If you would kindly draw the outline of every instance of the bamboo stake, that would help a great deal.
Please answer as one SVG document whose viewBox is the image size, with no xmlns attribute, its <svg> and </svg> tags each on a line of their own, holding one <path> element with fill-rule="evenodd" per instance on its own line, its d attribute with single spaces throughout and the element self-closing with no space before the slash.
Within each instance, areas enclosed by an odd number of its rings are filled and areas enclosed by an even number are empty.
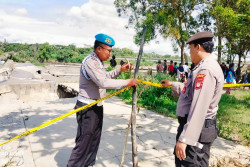
<svg viewBox="0 0 250 167">
<path fill-rule="evenodd" d="M 131 115 L 130 117 L 130 121 L 129 119 L 128 127 L 126 133 L 126 137 L 124 145 L 122 159 L 120 165 L 120 167 L 124 167 L 123 166 L 125 160 L 125 156 L 127 144 L 129 131 L 130 130 L 131 120 Z M 140 97 L 145 88 L 149 87 L 149 85 L 144 85 L 142 89 L 139 94 L 138 99 Z M 138 108 L 138 114 L 139 112 L 139 106 Z M 131 110 L 131 114 L 132 116 L 132 112 Z"/>
<path fill-rule="evenodd" d="M 132 147 L 132 151 L 133 167 L 138 167 L 138 159 L 137 152 L 136 135 L 136 114 L 137 96 L 136 87 L 133 87 L 133 93 L 132 100 L 133 98 L 132 105 L 131 122 L 131 133 Z M 145 38 L 146 26 L 144 26 L 143 31 L 143 35 L 142 35 L 140 47 L 138 56 L 136 65 L 135 70 L 134 78 L 136 78 L 138 77 L 138 73 L 141 59 L 143 51 L 144 41 L 145 43 Z"/>
<path fill-rule="evenodd" d="M 130 120 L 129 121 L 127 130 L 126 135 L 126 137 L 124 145 L 122 159 L 120 165 L 120 167 L 124 167 L 123 166 L 125 160 L 126 146 L 127 148 L 128 135 L 131 123 L 131 117 L 130 115 Z"/>
</svg>

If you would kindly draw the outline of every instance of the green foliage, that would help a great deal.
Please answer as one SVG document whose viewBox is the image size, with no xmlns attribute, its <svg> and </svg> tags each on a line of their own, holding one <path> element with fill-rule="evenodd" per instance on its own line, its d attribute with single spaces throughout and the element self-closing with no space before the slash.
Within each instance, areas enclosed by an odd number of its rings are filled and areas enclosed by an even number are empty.
<svg viewBox="0 0 250 167">
<path fill-rule="evenodd" d="M 38 58 L 40 61 L 41 62 L 47 61 L 49 58 L 50 53 L 51 55 L 51 48 L 49 44 L 50 43 L 45 43 L 41 45 L 39 49 L 40 52 L 39 53 Z"/>
<path fill-rule="evenodd" d="M 4 48 L 6 49 L 3 51 L 8 52 L 12 51 L 17 52 L 21 50 L 27 50 L 29 47 L 29 45 L 27 44 L 13 43 L 9 43 L 11 44 L 6 44 Z"/>
<path fill-rule="evenodd" d="M 145 107 L 148 109 L 154 110 L 162 114 L 167 115 L 172 117 L 176 117 L 176 108 L 177 100 L 173 98 L 171 89 L 167 88 L 149 87 L 148 87 L 141 93 L 141 97 L 139 98 L 137 103 L 138 103 L 139 106 Z M 173 78 L 167 74 L 161 73 L 157 73 L 153 78 L 149 76 L 143 77 L 142 76 L 140 77 L 142 80 L 146 80 L 157 83 L 161 83 L 159 82 L 164 79 L 174 80 L 174 78 Z M 138 89 L 138 92 L 140 92 L 143 86 L 141 84 Z"/>
<path fill-rule="evenodd" d="M 213 2 L 210 8 L 210 13 L 216 20 L 216 25 L 218 29 L 218 35 L 226 39 L 227 43 L 222 50 L 225 54 L 226 52 L 227 60 L 232 63 L 237 54 L 238 58 L 238 67 L 236 71 L 236 80 L 239 80 L 241 71 L 241 64 L 242 58 L 246 58 L 250 49 L 250 19 L 249 0 L 225 1 L 227 0 L 220 0 Z"/>
<path fill-rule="evenodd" d="M 76 59 L 78 57 L 78 53 L 71 49 L 70 50 L 70 46 L 68 50 L 68 48 L 64 48 L 60 50 L 58 56 L 57 54 L 57 58 L 56 56 L 58 62 L 71 62 L 72 57 L 74 59 Z"/>
<path fill-rule="evenodd" d="M 83 61 L 84 57 L 80 55 L 79 56 L 77 55 L 74 56 L 69 59 L 69 62 L 76 63 L 81 63 Z"/>
<path fill-rule="evenodd" d="M 137 88 L 137 90 L 138 96 L 141 91 L 142 91 L 141 95 L 138 99 L 137 104 L 142 107 L 156 111 L 156 112 L 176 118 L 176 108 L 177 100 L 173 98 L 171 90 L 172 89 L 166 88 L 150 87 L 144 88 L 144 85 L 140 84 Z M 162 80 L 165 79 L 173 80 L 175 79 L 166 74 L 161 73 L 157 73 L 154 77 L 148 76 L 139 75 L 139 79 L 158 83 Z M 127 104 L 132 104 L 132 91 L 130 90 L 122 93 L 117 96 L 121 97 Z M 129 78 L 129 72 L 124 72 L 126 73 L 122 73 L 119 77 L 119 79 L 125 79 Z M 107 91 L 111 93 L 117 91 L 115 90 L 109 90 Z"/>
<path fill-rule="evenodd" d="M 81 63 L 83 59 L 93 51 L 93 47 L 85 48 L 77 48 L 73 45 L 66 46 L 62 45 L 50 45 L 49 43 L 39 44 L 22 44 L 14 43 L 0 42 L 0 56 L 4 53 L 8 55 L 7 59 L 11 59 L 17 62 L 22 62 L 29 61 L 33 63 L 56 62 L 64 62 Z M 171 57 L 171 55 L 161 55 L 154 53 L 144 53 L 143 55 L 144 59 L 140 65 L 153 65 L 156 63 L 152 61 L 146 61 L 146 59 L 179 59 L 179 56 Z M 133 58 L 137 57 L 138 53 L 134 53 L 131 49 L 123 48 L 122 49 L 118 48 L 113 48 L 113 54 L 117 57 L 124 58 L 123 60 L 127 58 Z M 117 59 L 118 65 L 119 63 L 119 59 Z M 132 60 L 131 62 L 136 63 Z M 108 61 L 105 63 L 109 63 Z"/>
<path fill-rule="evenodd" d="M 250 31 L 249 24 L 250 26 L 249 12 L 250 14 L 249 7 L 244 2 L 244 1 L 237 3 L 238 8 L 235 8 L 235 4 L 232 5 L 234 6 L 229 6 L 227 2 L 220 1 L 221 3 L 214 7 L 212 14 L 213 15 L 219 19 L 223 25 L 224 28 L 221 32 L 223 36 L 227 39 L 227 41 L 231 43 L 232 49 L 231 47 L 233 53 L 235 53 L 239 52 L 239 47 L 242 52 L 246 51 L 242 49 L 246 48 L 248 51 L 250 46 L 248 45 L 249 43 L 250 34 L 249 29 Z M 244 46 L 242 46 L 238 45 L 240 44 Z"/>
<path fill-rule="evenodd" d="M 155 34 L 154 24 L 152 22 L 154 21 L 148 12 L 151 8 L 151 4 L 153 8 L 154 7 L 153 4 L 155 2 L 151 1 L 147 1 L 141 0 L 136 1 L 126 0 L 115 0 L 114 3 L 114 4 L 117 9 L 118 15 L 120 16 L 123 14 L 127 15 L 129 12 L 129 17 L 128 24 L 130 25 L 134 25 L 134 27 L 137 33 L 135 37 L 135 43 L 138 44 L 141 39 L 142 35 L 142 30 L 145 24 L 147 26 L 145 38 L 145 42 L 147 42 L 154 38 Z M 148 18 L 147 16 L 148 14 Z"/>
<path fill-rule="evenodd" d="M 26 62 L 22 59 L 23 58 L 18 55 L 19 54 L 14 53 L 9 53 L 9 57 L 6 59 L 10 59 L 16 62 Z"/>
<path fill-rule="evenodd" d="M 114 70 L 116 68 L 114 67 L 108 66 L 105 70 L 109 72 L 110 71 Z M 123 73 L 122 73 L 123 75 L 125 74 Z"/>
<path fill-rule="evenodd" d="M 158 31 L 164 38 L 171 37 L 175 41 L 176 41 L 179 46 L 181 50 L 181 58 L 182 64 L 184 59 L 184 51 L 185 43 L 189 37 L 189 34 L 193 34 L 195 29 L 197 29 L 199 25 L 198 24 L 191 14 L 195 10 L 195 6 L 199 5 L 202 2 L 198 0 L 180 1 L 168 1 L 146 0 L 148 1 L 142 0 L 135 1 L 127 0 L 115 0 L 114 4 L 120 17 L 122 14 L 129 15 L 129 25 L 134 25 L 135 31 L 136 29 L 135 43 L 139 44 L 141 40 L 143 27 L 146 26 L 145 42 L 148 42 L 153 39 L 157 37 Z"/>
<path fill-rule="evenodd" d="M 0 49 L 0 54 L 1 56 L 4 52 L 4 51 Z"/>
</svg>

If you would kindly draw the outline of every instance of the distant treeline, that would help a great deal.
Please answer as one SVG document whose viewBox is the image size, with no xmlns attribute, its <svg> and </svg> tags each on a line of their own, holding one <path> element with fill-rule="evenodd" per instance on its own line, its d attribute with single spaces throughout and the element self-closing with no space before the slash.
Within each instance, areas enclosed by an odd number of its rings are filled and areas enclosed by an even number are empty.
<svg viewBox="0 0 250 167">
<path fill-rule="evenodd" d="M 22 62 L 29 61 L 33 63 L 38 63 L 51 62 L 49 63 L 58 62 L 62 62 L 81 63 L 84 57 L 88 55 L 93 51 L 93 47 L 82 48 L 78 48 L 74 45 L 70 45 L 66 46 L 62 45 L 50 45 L 49 43 L 39 44 L 29 44 L 13 43 L 9 43 L 5 41 L 6 42 L 0 42 L 0 59 L 4 60 L 11 59 L 16 62 Z M 134 53 L 131 49 L 123 48 L 122 49 L 118 48 L 113 48 L 112 56 L 113 54 L 117 57 L 137 57 L 139 53 Z M 165 55 L 161 55 L 153 53 L 144 53 L 143 56 L 144 59 L 174 59 L 172 60 L 180 59 L 180 57 L 178 56 Z"/>
</svg>

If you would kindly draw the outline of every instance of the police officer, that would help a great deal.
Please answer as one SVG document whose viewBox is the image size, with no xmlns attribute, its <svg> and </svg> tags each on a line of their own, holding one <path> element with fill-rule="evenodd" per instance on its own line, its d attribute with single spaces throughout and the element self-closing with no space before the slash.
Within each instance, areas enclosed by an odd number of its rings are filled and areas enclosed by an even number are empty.
<svg viewBox="0 0 250 167">
<path fill-rule="evenodd" d="M 211 55 L 214 45 L 212 39 L 215 36 L 209 32 L 199 32 L 191 37 L 187 42 L 189 45 L 191 60 L 195 65 L 188 79 L 185 83 L 172 82 L 168 80 L 162 80 L 161 82 L 162 86 L 172 86 L 172 92 L 175 97 L 180 96 L 177 105 L 177 112 L 179 125 L 176 138 L 176 144 L 174 152 L 175 158 L 175 163 L 177 167 L 209 167 L 210 148 L 212 144 L 217 136 L 216 116 L 218 108 L 218 104 L 222 93 L 224 78 L 220 65 L 213 59 Z"/>
<path fill-rule="evenodd" d="M 119 89 L 128 86 L 137 86 L 139 82 L 135 79 L 131 79 L 123 80 L 114 79 L 122 72 L 129 70 L 130 65 L 126 63 L 122 65 L 120 69 L 116 69 L 110 72 L 105 72 L 103 61 L 108 60 L 111 54 L 112 48 L 115 44 L 114 38 L 104 34 L 98 34 L 95 36 L 94 51 L 82 61 L 82 64 L 80 69 L 79 88 L 79 94 L 78 99 L 76 103 L 75 109 L 81 107 L 90 103 L 98 99 L 105 97 L 106 93 L 106 89 Z M 69 167 L 85 167 L 94 165 L 100 141 L 102 131 L 103 117 L 103 106 L 101 102 L 91 107 L 76 113 L 78 126 L 77 133 L 75 141 L 75 146 L 72 151 L 70 158 L 67 165 Z"/>
</svg>

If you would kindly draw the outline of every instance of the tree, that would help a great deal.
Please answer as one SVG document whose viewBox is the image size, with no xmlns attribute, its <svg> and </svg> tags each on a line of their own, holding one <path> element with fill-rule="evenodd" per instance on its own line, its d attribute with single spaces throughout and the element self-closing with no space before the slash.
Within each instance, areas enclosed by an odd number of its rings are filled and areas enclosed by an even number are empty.
<svg viewBox="0 0 250 167">
<path fill-rule="evenodd" d="M 214 30 L 214 35 L 218 37 L 218 47 L 217 45 L 218 53 L 218 60 L 217 58 L 218 63 L 221 63 L 223 49 L 222 42 L 222 35 L 221 31 L 223 27 L 221 24 L 220 17 L 218 17 L 214 15 L 210 14 L 214 11 L 214 7 L 219 3 L 217 0 L 213 0 L 211 3 L 210 0 L 209 0 L 204 3 L 204 7 L 201 10 L 199 15 L 198 20 L 200 27 L 206 31 L 210 31 Z M 213 24 L 213 22 L 215 19 L 216 24 Z"/>
<path fill-rule="evenodd" d="M 155 6 L 154 1 L 138 0 L 115 0 L 114 2 L 115 6 L 117 9 L 118 15 L 120 16 L 123 14 L 129 16 L 128 25 L 126 28 L 129 28 L 129 26 L 134 25 L 134 28 L 136 32 L 135 41 L 136 44 L 140 44 L 140 43 L 142 36 L 143 31 L 143 27 L 146 26 L 145 42 L 148 42 L 154 38 L 155 38 L 155 31 L 154 26 L 155 24 L 153 19 L 152 21 L 149 15 L 148 15 L 150 10 L 154 10 L 152 8 Z"/>
<path fill-rule="evenodd" d="M 250 48 L 250 18 L 249 13 L 250 15 L 249 4 L 249 0 L 240 0 L 234 1 L 222 0 L 218 0 L 216 4 L 214 4 L 215 6 L 212 15 L 220 20 L 219 24 L 223 27 L 221 31 L 222 36 L 226 39 L 228 43 L 226 46 L 228 46 L 229 53 L 233 55 L 237 55 L 238 57 L 238 64 L 236 72 L 236 80 L 239 81 L 241 72 L 241 66 L 242 58 L 246 59 L 245 58 L 248 53 Z M 232 61 L 231 57 L 229 61 Z"/>
<path fill-rule="evenodd" d="M 137 61 L 135 69 L 135 74 L 134 78 L 137 78 L 141 59 L 142 58 L 144 43 L 151 40 L 150 39 L 154 36 L 154 24 L 152 24 L 145 19 L 148 9 L 147 7 L 151 5 L 146 1 L 142 0 L 134 1 L 119 0 L 115 0 L 115 4 L 117 8 L 119 14 L 121 14 L 122 10 L 125 14 L 127 9 L 132 11 L 132 15 L 130 15 L 130 20 L 129 18 L 130 23 L 135 23 L 135 29 L 137 33 L 135 39 L 136 44 L 140 44 L 139 55 L 138 53 Z M 131 133 L 132 147 L 132 151 L 133 167 L 137 167 L 138 165 L 137 147 L 136 140 L 136 135 L 135 131 L 136 127 L 136 116 L 137 96 L 136 87 L 134 87 L 133 90 L 133 96 L 132 94 L 133 100 L 132 104 L 131 121 Z"/>
<path fill-rule="evenodd" d="M 160 15 L 156 14 L 157 18 L 157 22 L 161 27 L 160 26 L 160 31 L 163 36 L 164 37 L 168 37 L 172 38 L 176 42 L 179 47 L 181 51 L 181 62 L 183 63 L 188 61 L 186 56 L 185 55 L 184 51 L 185 43 L 189 37 L 197 31 L 198 27 L 197 21 L 195 19 L 192 15 L 192 12 L 195 11 L 195 7 L 199 5 L 202 2 L 199 0 L 173 0 L 169 1 L 165 0 L 160 0 L 161 4 L 162 4 L 159 9 L 159 14 Z"/>
<path fill-rule="evenodd" d="M 181 50 L 181 58 L 182 64 L 184 61 L 184 51 L 185 43 L 189 37 L 190 34 L 194 34 L 198 26 L 197 22 L 195 20 L 192 15 L 191 15 L 197 5 L 198 5 L 202 2 L 199 0 L 139 0 L 116 0 L 115 3 L 119 15 L 124 14 L 129 15 L 129 25 L 134 23 L 136 32 L 135 43 L 139 43 L 142 32 L 142 27 L 145 25 L 147 28 L 145 39 L 146 43 L 147 42 L 157 37 L 158 34 L 160 34 L 165 38 L 169 37 L 175 40 Z"/>
<path fill-rule="evenodd" d="M 39 51 L 38 58 L 41 63 L 43 63 L 43 62 L 48 60 L 51 53 L 51 45 L 50 47 L 49 43 L 45 43 L 41 45 L 39 49 Z"/>
</svg>

